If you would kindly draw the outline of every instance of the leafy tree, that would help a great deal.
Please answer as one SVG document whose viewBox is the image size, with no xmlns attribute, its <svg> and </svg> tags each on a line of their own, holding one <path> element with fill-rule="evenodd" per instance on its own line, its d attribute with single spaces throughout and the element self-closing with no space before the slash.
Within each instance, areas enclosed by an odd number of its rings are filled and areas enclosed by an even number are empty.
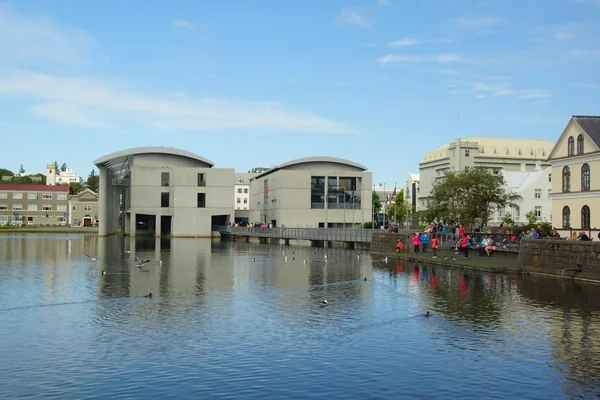
<svg viewBox="0 0 600 400">
<path fill-rule="evenodd" d="M 399 221 L 403 221 L 407 216 L 407 206 L 404 200 L 404 193 L 402 189 L 395 197 L 388 210 L 388 216 L 394 219 L 395 222 Z"/>
<path fill-rule="evenodd" d="M 503 223 L 506 223 L 507 226 L 512 226 L 514 225 L 514 221 L 510 215 L 506 215 L 503 219 Z"/>
<path fill-rule="evenodd" d="M 535 211 L 533 209 L 525 214 L 525 218 L 527 219 L 529 225 L 534 225 L 537 220 L 537 216 Z"/>
<path fill-rule="evenodd" d="M 92 169 L 88 177 L 86 182 L 89 189 L 95 192 L 98 192 L 99 184 L 99 177 L 96 173 L 94 169 Z"/>
<path fill-rule="evenodd" d="M 25 173 L 25 170 L 23 164 L 21 164 L 19 169 L 18 174 L 21 175 Z"/>
<path fill-rule="evenodd" d="M 370 222 L 365 222 L 363 226 L 364 229 L 373 229 L 373 223 L 369 221 Z"/>
<path fill-rule="evenodd" d="M 457 172 L 448 172 L 445 178 L 435 183 L 432 189 L 425 215 L 426 221 L 442 221 L 446 222 L 453 221 L 461 223 L 466 226 L 472 226 L 475 221 L 480 220 L 485 226 L 493 213 L 500 209 L 515 206 L 514 202 L 519 196 L 511 192 L 506 192 L 504 188 L 504 178 L 500 175 L 494 175 L 485 168 L 477 167 L 469 170 Z"/>
<path fill-rule="evenodd" d="M 55 159 L 54 163 L 54 167 L 57 174 L 59 174 L 60 171 L 59 166 L 57 161 Z"/>
<path fill-rule="evenodd" d="M 14 173 L 10 170 L 4 168 L 0 168 L 0 178 L 5 176 L 7 176 L 5 177 L 14 176 Z"/>
<path fill-rule="evenodd" d="M 83 185 L 80 183 L 76 182 L 72 182 L 71 184 L 70 182 L 70 194 L 77 194 L 83 190 Z"/>
<path fill-rule="evenodd" d="M 66 172 L 67 168 L 67 164 L 65 163 L 63 163 L 60 168 L 61 173 L 62 172 Z"/>
<path fill-rule="evenodd" d="M 372 194 L 372 199 L 373 213 L 378 213 L 380 212 L 382 208 L 382 204 L 379 196 L 377 192 L 373 191 Z"/>
</svg>

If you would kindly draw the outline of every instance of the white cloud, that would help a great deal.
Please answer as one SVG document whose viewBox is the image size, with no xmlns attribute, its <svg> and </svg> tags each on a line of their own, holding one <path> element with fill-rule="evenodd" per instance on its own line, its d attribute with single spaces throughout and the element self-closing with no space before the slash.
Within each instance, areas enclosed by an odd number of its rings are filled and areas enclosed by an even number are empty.
<svg viewBox="0 0 600 400">
<path fill-rule="evenodd" d="M 405 63 L 426 62 L 451 63 L 464 62 L 463 58 L 459 55 L 450 53 L 446 54 L 432 55 L 398 55 L 388 54 L 378 59 L 378 63 L 384 66 L 395 64 Z"/>
<path fill-rule="evenodd" d="M 348 133 L 353 130 L 350 126 L 307 112 L 287 107 L 277 102 L 254 102 L 216 98 L 189 99 L 189 96 L 181 97 L 166 96 L 162 97 L 150 96 L 126 90 L 109 81 L 86 78 L 67 78 L 29 72 L 20 72 L 6 76 L 0 76 L 0 97 L 19 99 L 27 99 L 41 103 L 33 106 L 31 110 L 33 115 L 66 123 L 84 126 L 97 126 L 116 125 L 120 123 L 133 122 L 161 129 L 204 130 L 218 130 L 234 128 L 253 128 L 269 130 L 332 133 Z"/>
<path fill-rule="evenodd" d="M 171 22 L 173 26 L 182 30 L 184 30 L 192 32 L 196 32 L 197 28 L 194 24 L 187 20 L 175 20 Z"/>
<path fill-rule="evenodd" d="M 452 43 L 452 40 L 438 39 L 423 39 L 421 40 L 409 38 L 406 38 L 390 42 L 388 46 L 391 47 L 405 47 L 412 46 L 420 44 L 439 43 L 441 42 L 446 43 Z"/>
<path fill-rule="evenodd" d="M 502 18 L 490 17 L 476 17 L 472 16 L 470 17 L 461 17 L 456 20 L 457 24 L 462 27 L 490 27 L 498 25 L 502 22 Z"/>
<path fill-rule="evenodd" d="M 381 6 L 387 6 L 391 5 L 391 1 L 389 0 L 378 0 L 378 5 Z"/>
<path fill-rule="evenodd" d="M 507 97 L 519 99 L 546 99 L 551 97 L 552 93 L 548 90 L 536 89 L 517 89 L 509 77 L 491 77 L 471 83 L 467 91 L 474 95 L 477 99 L 483 99 L 493 97 Z"/>
<path fill-rule="evenodd" d="M 353 25 L 363 27 L 369 27 L 370 25 L 364 18 L 354 11 L 347 9 L 343 9 L 340 13 L 336 18 L 336 22 L 340 24 L 347 25 Z"/>
<path fill-rule="evenodd" d="M 72 28 L 61 26 L 55 21 L 46 17 L 36 17 L 24 16 L 10 12 L 9 10 L 0 6 L 0 64 L 18 65 L 23 62 L 80 63 L 87 62 L 96 48 L 94 40 L 83 32 Z"/>
</svg>

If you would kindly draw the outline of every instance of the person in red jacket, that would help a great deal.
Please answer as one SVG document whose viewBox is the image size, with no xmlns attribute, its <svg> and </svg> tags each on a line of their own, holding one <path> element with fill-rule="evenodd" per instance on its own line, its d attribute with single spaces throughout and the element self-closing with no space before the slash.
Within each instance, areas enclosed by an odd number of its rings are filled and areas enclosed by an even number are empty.
<svg viewBox="0 0 600 400">
<path fill-rule="evenodd" d="M 431 242 L 431 246 L 433 251 L 433 258 L 437 258 L 437 249 L 439 246 L 439 239 L 438 239 L 436 234 L 432 234 Z"/>
<path fill-rule="evenodd" d="M 468 235 L 464 235 L 461 240 L 461 248 L 464 252 L 465 258 L 468 258 L 468 254 L 469 242 L 470 238 Z"/>
<path fill-rule="evenodd" d="M 400 252 L 403 251 L 404 245 L 401 240 L 402 239 L 398 239 L 396 243 L 396 252 Z"/>
</svg>

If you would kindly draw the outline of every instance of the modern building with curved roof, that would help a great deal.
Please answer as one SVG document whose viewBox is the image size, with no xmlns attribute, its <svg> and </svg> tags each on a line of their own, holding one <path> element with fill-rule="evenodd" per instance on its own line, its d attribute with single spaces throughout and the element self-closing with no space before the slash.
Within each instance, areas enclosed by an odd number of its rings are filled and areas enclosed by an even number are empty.
<svg viewBox="0 0 600 400">
<path fill-rule="evenodd" d="M 99 225 L 99 235 L 104 236 L 117 232 L 119 224 L 126 235 L 164 235 L 197 237 L 210 236 L 212 225 L 223 225 L 233 220 L 234 206 L 231 194 L 234 186 L 234 169 L 214 169 L 214 163 L 200 156 L 188 151 L 166 147 L 143 147 L 118 151 L 99 158 L 93 162 L 99 168 L 100 178 L 99 192 L 100 196 Z"/>
<path fill-rule="evenodd" d="M 357 227 L 372 220 L 372 175 L 365 166 L 355 162 L 339 158 L 329 157 L 308 157 L 285 162 L 255 176 L 250 183 L 250 217 L 252 221 L 265 223 L 274 226 L 319 228 L 324 227 Z"/>
</svg>

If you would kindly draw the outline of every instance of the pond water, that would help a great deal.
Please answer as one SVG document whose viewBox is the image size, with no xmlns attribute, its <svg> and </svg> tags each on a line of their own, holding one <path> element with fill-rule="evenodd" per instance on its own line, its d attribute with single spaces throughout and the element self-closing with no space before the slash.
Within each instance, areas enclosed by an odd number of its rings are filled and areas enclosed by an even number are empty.
<svg viewBox="0 0 600 400">
<path fill-rule="evenodd" d="M 600 286 L 548 278 L 492 275 L 371 258 L 368 252 L 191 239 L 166 240 L 70 235 L 0 235 L 0 398 L 136 398 L 238 398 L 243 399 L 372 398 L 533 399 L 596 398 L 600 393 Z M 139 267 L 135 258 L 152 260 Z"/>
</svg>

